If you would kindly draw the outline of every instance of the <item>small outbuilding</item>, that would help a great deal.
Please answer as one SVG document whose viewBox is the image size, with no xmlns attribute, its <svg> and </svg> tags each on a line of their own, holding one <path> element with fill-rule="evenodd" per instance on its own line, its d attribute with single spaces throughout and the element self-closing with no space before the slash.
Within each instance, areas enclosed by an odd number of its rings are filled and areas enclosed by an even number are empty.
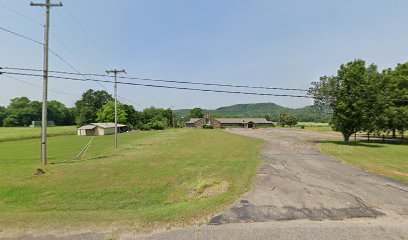
<svg viewBox="0 0 408 240">
<path fill-rule="evenodd" d="M 81 126 L 83 127 L 78 128 L 77 133 L 78 136 L 95 136 L 110 135 L 115 133 L 115 123 L 90 123 L 92 124 Z M 127 126 L 123 124 L 117 124 L 118 132 L 119 133 L 126 132 L 127 130 Z"/>
</svg>

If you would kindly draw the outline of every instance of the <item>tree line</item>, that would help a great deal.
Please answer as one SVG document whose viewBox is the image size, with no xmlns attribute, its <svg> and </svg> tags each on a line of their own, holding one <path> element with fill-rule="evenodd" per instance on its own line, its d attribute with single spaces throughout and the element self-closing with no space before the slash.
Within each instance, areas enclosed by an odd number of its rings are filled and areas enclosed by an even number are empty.
<svg viewBox="0 0 408 240">
<path fill-rule="evenodd" d="M 62 103 L 54 100 L 48 102 L 48 121 L 54 121 L 57 126 L 70 125 L 76 125 L 80 126 L 97 122 L 114 122 L 114 99 L 107 91 L 96 91 L 91 89 L 82 94 L 81 100 L 76 101 L 75 106 L 71 108 L 67 107 Z M 176 127 L 182 124 L 182 120 L 175 117 L 171 109 L 154 108 L 154 107 L 147 108 L 142 111 L 136 111 L 133 106 L 118 102 L 117 108 L 118 116 L 118 122 L 127 125 L 133 129 L 142 129 L 146 130 L 153 129 L 163 129 L 169 127 Z M 26 97 L 19 97 L 10 100 L 8 107 L 0 107 L 0 126 L 8 127 L 23 126 L 29 126 L 32 122 L 41 120 L 42 107 L 42 103 L 38 101 L 32 101 Z"/>
<path fill-rule="evenodd" d="M 331 115 L 330 124 L 334 130 L 342 133 L 345 141 L 349 141 L 350 136 L 361 131 L 371 134 L 391 134 L 395 137 L 396 133 L 404 134 L 408 127 L 408 63 L 398 64 L 395 68 L 379 71 L 375 64 L 367 65 L 365 61 L 359 59 L 341 65 L 336 75 L 330 76 L 323 76 L 317 81 L 312 83 L 309 94 L 315 97 L 314 106 L 318 109 L 329 109 Z"/>
</svg>

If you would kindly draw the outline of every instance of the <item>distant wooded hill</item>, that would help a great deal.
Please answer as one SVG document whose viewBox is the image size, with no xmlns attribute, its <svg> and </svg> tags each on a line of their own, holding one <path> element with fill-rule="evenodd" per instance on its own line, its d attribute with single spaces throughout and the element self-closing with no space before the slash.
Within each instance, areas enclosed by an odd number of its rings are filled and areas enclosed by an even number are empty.
<svg viewBox="0 0 408 240">
<path fill-rule="evenodd" d="M 230 106 L 223 107 L 213 110 L 208 110 L 204 109 L 204 112 L 211 114 L 212 116 L 219 117 L 266 117 L 273 121 L 277 121 L 277 115 L 283 113 L 295 115 L 299 121 L 306 122 L 326 122 L 330 119 L 330 114 L 317 112 L 313 111 L 312 106 L 308 106 L 301 108 L 296 108 L 298 109 L 284 107 L 273 103 L 256 103 L 254 104 L 238 104 Z M 188 117 L 191 109 L 181 109 L 175 111 L 178 116 Z"/>
</svg>

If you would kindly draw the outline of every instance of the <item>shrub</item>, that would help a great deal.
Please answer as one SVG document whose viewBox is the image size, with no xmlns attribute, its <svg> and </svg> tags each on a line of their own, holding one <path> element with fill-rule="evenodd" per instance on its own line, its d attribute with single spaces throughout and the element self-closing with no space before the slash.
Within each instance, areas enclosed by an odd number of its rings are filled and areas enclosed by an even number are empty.
<svg viewBox="0 0 408 240">
<path fill-rule="evenodd" d="M 146 131 L 151 130 L 151 128 L 149 124 L 145 124 L 141 126 L 141 130 L 145 130 Z"/>
<path fill-rule="evenodd" d="M 165 128 L 165 124 L 163 122 L 159 121 L 154 121 L 149 124 L 151 128 L 151 129 L 158 130 L 164 130 Z"/>
<path fill-rule="evenodd" d="M 212 129 L 215 128 L 211 125 L 204 125 L 203 128 L 206 129 Z"/>
</svg>

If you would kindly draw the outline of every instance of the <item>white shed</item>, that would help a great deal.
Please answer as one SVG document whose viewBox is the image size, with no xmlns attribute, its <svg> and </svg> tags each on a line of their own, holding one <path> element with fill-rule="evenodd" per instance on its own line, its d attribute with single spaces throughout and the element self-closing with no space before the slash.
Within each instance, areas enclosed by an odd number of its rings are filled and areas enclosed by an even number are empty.
<svg viewBox="0 0 408 240">
<path fill-rule="evenodd" d="M 77 133 L 78 136 L 97 136 L 114 134 L 115 132 L 115 124 L 113 123 L 90 123 L 92 124 L 81 126 L 83 127 L 78 128 Z M 123 124 L 117 124 L 118 129 L 118 133 L 124 132 L 127 131 L 127 126 Z"/>
</svg>

